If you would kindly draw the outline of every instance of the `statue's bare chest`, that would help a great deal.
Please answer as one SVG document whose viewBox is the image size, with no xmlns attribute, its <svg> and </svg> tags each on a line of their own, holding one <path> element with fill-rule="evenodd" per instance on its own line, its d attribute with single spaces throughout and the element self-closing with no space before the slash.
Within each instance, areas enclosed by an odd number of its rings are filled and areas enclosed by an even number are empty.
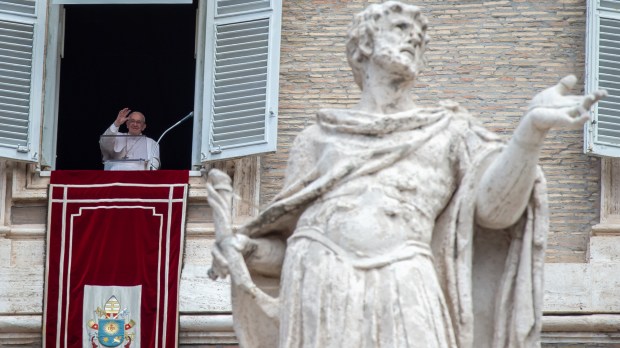
<svg viewBox="0 0 620 348">
<path fill-rule="evenodd" d="M 388 249 L 405 241 L 410 240 L 429 242 L 436 217 L 446 206 L 456 187 L 458 154 L 451 138 L 440 136 L 432 139 L 404 157 L 372 172 L 347 177 L 340 182 L 328 193 L 306 210 L 301 219 L 301 223 L 320 227 L 333 240 L 345 248 L 371 253 L 382 248 Z M 342 144 L 330 148 L 329 144 L 323 149 L 334 167 L 338 166 L 338 161 L 348 161 L 351 155 Z M 385 153 L 383 158 L 372 158 L 378 163 L 389 161 L 390 153 Z M 327 171 L 331 168 L 321 168 Z"/>
</svg>

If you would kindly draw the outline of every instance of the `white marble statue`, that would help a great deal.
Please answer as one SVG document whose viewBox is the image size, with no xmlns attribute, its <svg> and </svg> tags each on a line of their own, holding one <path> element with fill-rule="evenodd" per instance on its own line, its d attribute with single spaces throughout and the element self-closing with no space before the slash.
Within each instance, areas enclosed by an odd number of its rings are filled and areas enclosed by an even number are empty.
<svg viewBox="0 0 620 348">
<path fill-rule="evenodd" d="M 217 235 L 211 278 L 231 276 L 235 329 L 242 347 L 319 347 L 323 348 L 398 347 L 539 347 L 542 304 L 542 276 L 548 219 L 544 177 L 537 165 L 540 149 L 550 128 L 579 129 L 586 122 L 591 106 L 607 94 L 602 90 L 586 96 L 567 95 L 576 82 L 575 76 L 566 76 L 559 83 L 537 94 L 508 143 L 481 127 L 471 115 L 456 103 L 448 101 L 427 108 L 414 104 L 408 93 L 424 64 L 424 51 L 428 43 L 427 20 L 416 6 L 390 1 L 372 5 L 356 16 L 348 35 L 347 54 L 356 81 L 362 91 L 360 103 L 353 109 L 325 109 L 318 111 L 316 124 L 301 132 L 292 146 L 283 189 L 257 218 L 233 232 L 229 217 L 231 193 L 230 179 L 217 170 L 210 173 L 210 202 L 214 210 Z M 252 280 L 255 275 L 280 279 L 278 296 L 269 296 Z"/>
</svg>

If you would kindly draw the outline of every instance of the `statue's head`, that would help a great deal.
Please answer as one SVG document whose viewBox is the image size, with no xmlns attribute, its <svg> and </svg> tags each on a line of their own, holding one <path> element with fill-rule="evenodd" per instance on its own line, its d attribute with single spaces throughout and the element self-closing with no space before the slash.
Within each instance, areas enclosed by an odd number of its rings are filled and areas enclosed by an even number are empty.
<svg viewBox="0 0 620 348">
<path fill-rule="evenodd" d="M 424 52 L 430 37 L 426 34 L 427 24 L 427 18 L 422 15 L 419 7 L 401 3 L 397 1 L 388 1 L 382 4 L 374 4 L 369 6 L 363 11 L 356 15 L 349 30 L 346 48 L 348 60 L 353 72 L 356 83 L 363 89 L 364 72 L 368 62 L 374 63 L 386 70 L 400 76 L 404 79 L 413 81 L 419 72 L 423 69 L 425 63 Z"/>
</svg>

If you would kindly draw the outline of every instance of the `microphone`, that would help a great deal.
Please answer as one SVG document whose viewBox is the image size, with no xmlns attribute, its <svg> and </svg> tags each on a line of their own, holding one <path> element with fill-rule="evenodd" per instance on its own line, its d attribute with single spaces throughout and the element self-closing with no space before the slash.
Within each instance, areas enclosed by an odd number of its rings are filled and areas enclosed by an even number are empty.
<svg viewBox="0 0 620 348">
<path fill-rule="evenodd" d="M 157 141 L 158 146 L 161 140 L 167 132 L 168 132 L 180 124 L 187 119 L 191 117 L 193 117 L 193 111 L 192 111 L 180 120 L 170 127 L 164 131 Z"/>
</svg>

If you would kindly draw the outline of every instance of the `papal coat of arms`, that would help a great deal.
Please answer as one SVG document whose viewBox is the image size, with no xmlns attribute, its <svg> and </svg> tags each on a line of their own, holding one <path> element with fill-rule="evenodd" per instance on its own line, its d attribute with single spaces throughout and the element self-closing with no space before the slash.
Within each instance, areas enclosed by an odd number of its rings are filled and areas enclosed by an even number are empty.
<svg viewBox="0 0 620 348">
<path fill-rule="evenodd" d="M 92 348 L 105 347 L 116 347 L 122 344 L 124 348 L 129 348 L 136 335 L 131 330 L 135 325 L 135 321 L 129 318 L 129 311 L 125 308 L 121 310 L 121 305 L 115 296 L 111 296 L 105 304 L 103 310 L 99 307 L 94 311 L 97 317 L 97 321 L 93 320 L 88 320 L 87 325 L 91 330 L 89 335 Z"/>
</svg>

